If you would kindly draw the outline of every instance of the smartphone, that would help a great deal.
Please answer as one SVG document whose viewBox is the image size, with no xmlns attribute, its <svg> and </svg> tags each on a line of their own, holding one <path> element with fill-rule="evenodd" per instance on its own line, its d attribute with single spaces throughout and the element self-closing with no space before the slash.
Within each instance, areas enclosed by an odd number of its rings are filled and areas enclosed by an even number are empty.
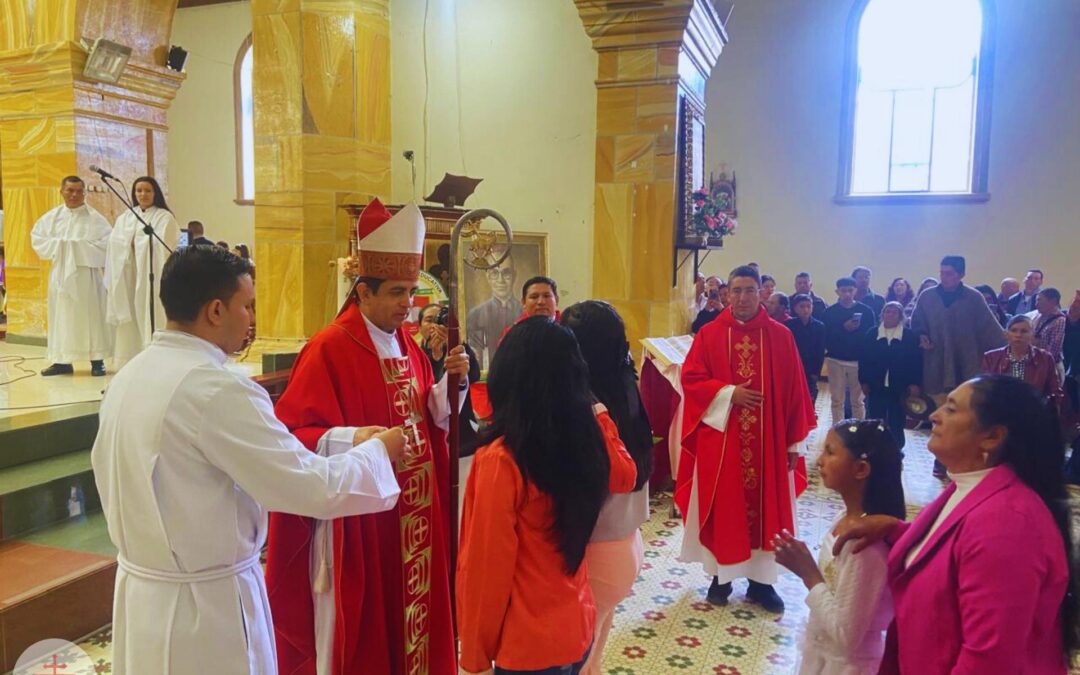
<svg viewBox="0 0 1080 675">
<path fill-rule="evenodd" d="M 857 312 L 852 315 L 852 319 L 854 319 L 857 323 L 861 324 L 862 314 L 861 312 Z"/>
</svg>

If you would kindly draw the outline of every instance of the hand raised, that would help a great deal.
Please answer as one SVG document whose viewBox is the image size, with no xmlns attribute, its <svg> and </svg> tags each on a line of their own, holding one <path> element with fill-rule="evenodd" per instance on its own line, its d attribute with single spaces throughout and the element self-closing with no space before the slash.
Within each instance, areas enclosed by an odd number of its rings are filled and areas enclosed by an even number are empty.
<svg viewBox="0 0 1080 675">
<path fill-rule="evenodd" d="M 760 408 L 764 397 L 762 393 L 749 388 L 749 381 L 741 385 L 737 385 L 732 396 L 732 401 L 734 405 L 753 409 Z"/>
</svg>

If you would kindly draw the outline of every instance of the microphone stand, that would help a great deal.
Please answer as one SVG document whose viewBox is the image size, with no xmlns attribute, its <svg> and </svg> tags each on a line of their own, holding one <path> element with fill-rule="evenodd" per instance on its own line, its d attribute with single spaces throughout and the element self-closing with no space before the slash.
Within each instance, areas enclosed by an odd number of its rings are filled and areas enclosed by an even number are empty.
<svg viewBox="0 0 1080 675">
<path fill-rule="evenodd" d="M 155 239 L 170 253 L 174 252 L 161 238 L 152 227 L 111 183 L 107 177 L 102 175 L 101 180 L 135 217 L 143 226 L 142 230 L 149 238 L 149 264 L 148 268 L 149 286 L 149 315 L 151 331 L 151 335 L 156 331 L 155 290 L 155 280 L 153 256 Z"/>
</svg>

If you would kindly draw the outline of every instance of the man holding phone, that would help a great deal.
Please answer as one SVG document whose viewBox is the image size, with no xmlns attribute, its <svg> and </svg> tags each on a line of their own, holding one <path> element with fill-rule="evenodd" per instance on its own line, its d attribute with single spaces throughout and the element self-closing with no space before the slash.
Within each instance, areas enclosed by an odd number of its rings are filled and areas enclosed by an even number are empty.
<svg viewBox="0 0 1080 675">
<path fill-rule="evenodd" d="M 845 394 L 850 396 L 853 418 L 865 419 L 865 408 L 863 394 L 858 378 L 859 362 L 864 336 L 877 327 L 877 317 L 870 307 L 855 300 L 857 285 L 852 277 L 844 277 L 837 280 L 836 289 L 838 301 L 827 309 L 823 316 L 826 332 L 826 359 L 831 399 L 832 418 L 834 423 L 843 419 Z"/>
</svg>

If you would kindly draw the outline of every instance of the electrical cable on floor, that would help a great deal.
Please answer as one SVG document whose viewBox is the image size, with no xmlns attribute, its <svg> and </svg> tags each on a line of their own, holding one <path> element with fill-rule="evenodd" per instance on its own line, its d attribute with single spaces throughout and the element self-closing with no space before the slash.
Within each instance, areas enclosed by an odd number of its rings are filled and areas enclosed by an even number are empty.
<svg viewBox="0 0 1080 675">
<path fill-rule="evenodd" d="M 44 357 L 29 357 L 14 355 L 0 357 L 0 365 L 10 365 L 23 374 L 8 380 L 0 382 L 0 386 L 8 385 L 38 375 L 37 371 L 26 368 L 23 364 L 27 361 L 38 360 L 44 360 Z"/>
</svg>

